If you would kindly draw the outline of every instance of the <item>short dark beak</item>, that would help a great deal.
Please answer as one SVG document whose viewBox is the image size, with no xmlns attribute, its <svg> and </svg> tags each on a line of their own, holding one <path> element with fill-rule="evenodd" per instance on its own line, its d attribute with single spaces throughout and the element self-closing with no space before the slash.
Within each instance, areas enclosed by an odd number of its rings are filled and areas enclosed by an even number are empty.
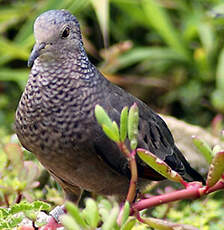
<svg viewBox="0 0 224 230">
<path fill-rule="evenodd" d="M 33 64 L 36 58 L 39 57 L 40 53 L 40 50 L 44 49 L 46 45 L 47 44 L 43 42 L 39 44 L 37 43 L 35 44 L 28 60 L 28 67 L 32 67 Z"/>
</svg>

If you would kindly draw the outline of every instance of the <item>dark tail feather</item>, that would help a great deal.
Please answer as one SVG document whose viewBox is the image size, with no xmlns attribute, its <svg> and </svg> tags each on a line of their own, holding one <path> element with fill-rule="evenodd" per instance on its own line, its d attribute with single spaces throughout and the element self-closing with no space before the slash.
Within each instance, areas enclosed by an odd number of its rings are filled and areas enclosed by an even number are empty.
<svg viewBox="0 0 224 230">
<path fill-rule="evenodd" d="M 198 181 L 203 183 L 204 186 L 206 183 L 204 179 L 196 170 L 192 168 L 188 162 L 186 160 L 180 151 L 177 147 L 175 147 L 175 151 L 178 156 L 181 160 L 184 165 L 186 170 L 186 174 L 184 175 L 183 176 L 184 179 L 188 181 Z"/>
<path fill-rule="evenodd" d="M 185 166 L 186 168 L 187 174 L 190 175 L 191 179 L 192 177 L 192 181 L 197 181 L 202 182 L 203 185 L 207 184 L 206 183 L 204 179 L 195 169 L 191 168 L 192 167 L 188 164 L 189 165 Z"/>
</svg>

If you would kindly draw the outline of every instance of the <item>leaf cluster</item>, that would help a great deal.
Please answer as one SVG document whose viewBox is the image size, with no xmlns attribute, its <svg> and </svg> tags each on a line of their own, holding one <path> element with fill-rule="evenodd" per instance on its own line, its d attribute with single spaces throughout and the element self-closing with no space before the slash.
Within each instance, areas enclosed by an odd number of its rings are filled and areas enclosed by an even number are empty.
<svg viewBox="0 0 224 230">
<path fill-rule="evenodd" d="M 40 170 L 36 163 L 30 160 L 24 158 L 24 151 L 22 147 L 17 143 L 17 140 L 10 140 L 9 141 L 7 137 L 5 141 L 4 139 L 0 145 L 0 188 L 1 186 L 0 192 L 0 196 L 4 198 L 4 202 L 8 205 L 14 201 L 20 198 L 21 194 L 31 190 L 39 185 L 39 183 L 37 180 L 40 174 Z"/>
<path fill-rule="evenodd" d="M 8 209 L 4 208 L 0 208 L 0 229 L 11 229 L 18 226 L 19 223 L 26 217 L 33 221 L 35 221 L 37 217 L 37 214 L 41 211 L 49 211 L 50 207 L 50 205 L 44 202 L 40 201 L 35 201 L 31 203 L 25 202 L 20 202 L 19 204 L 15 204 L 13 205 L 9 208 Z"/>
<path fill-rule="evenodd" d="M 66 229 L 70 230 L 93 229 L 100 225 L 102 230 L 112 230 L 112 229 L 116 230 L 120 229 L 125 230 L 133 229 L 133 226 L 137 224 L 137 220 L 132 217 L 129 218 L 129 210 L 130 208 L 128 202 L 125 203 L 121 226 L 118 225 L 116 220 L 117 220 L 119 213 L 119 205 L 115 202 L 111 202 L 107 200 L 99 198 L 98 203 L 92 199 L 88 198 L 86 202 L 85 208 L 81 211 L 77 206 L 70 202 L 66 202 L 65 206 L 67 211 L 68 211 L 68 215 L 65 215 L 61 217 L 62 222 Z"/>
</svg>

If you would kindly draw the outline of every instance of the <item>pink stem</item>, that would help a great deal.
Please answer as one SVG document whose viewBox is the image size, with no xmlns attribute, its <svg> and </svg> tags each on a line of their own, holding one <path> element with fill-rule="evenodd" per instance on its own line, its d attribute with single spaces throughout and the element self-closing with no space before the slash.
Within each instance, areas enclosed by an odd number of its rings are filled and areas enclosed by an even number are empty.
<svg viewBox="0 0 224 230">
<path fill-rule="evenodd" d="M 132 215 L 137 212 L 142 210 L 157 206 L 158 205 L 166 203 L 185 199 L 193 199 L 198 198 L 202 196 L 221 189 L 224 189 L 224 181 L 220 180 L 217 184 L 207 190 L 205 189 L 206 187 L 201 188 L 199 184 L 195 184 L 195 187 L 193 183 L 192 182 L 192 186 L 189 186 L 185 189 L 172 192 L 152 197 L 147 199 L 141 200 L 132 205 L 131 215 L 132 213 Z"/>
<path fill-rule="evenodd" d="M 216 183 L 213 187 L 209 188 L 206 192 L 206 194 L 208 194 L 218 190 L 224 189 L 224 181 L 222 178 L 220 181 Z"/>
<path fill-rule="evenodd" d="M 185 189 L 169 193 L 156 196 L 149 198 L 150 199 L 141 200 L 133 205 L 132 208 L 135 211 L 140 211 L 144 209 L 149 208 L 162 204 L 170 202 L 184 199 L 189 198 L 195 198 L 200 197 L 199 189 L 197 188 L 192 188 L 190 189 Z"/>
<path fill-rule="evenodd" d="M 136 186 L 138 177 L 137 168 L 136 160 L 135 159 L 136 152 L 134 149 L 130 154 L 130 152 L 127 147 L 123 142 L 120 142 L 118 145 L 120 149 L 124 154 L 129 162 L 129 166 L 131 173 L 131 177 L 130 181 L 129 188 L 126 200 L 130 203 L 131 205 L 134 200 L 136 195 Z"/>
</svg>

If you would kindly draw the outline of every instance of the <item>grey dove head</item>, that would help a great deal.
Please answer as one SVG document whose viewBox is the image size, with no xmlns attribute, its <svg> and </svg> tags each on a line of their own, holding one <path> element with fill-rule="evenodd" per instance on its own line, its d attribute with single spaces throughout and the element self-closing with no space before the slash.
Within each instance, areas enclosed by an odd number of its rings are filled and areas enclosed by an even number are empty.
<svg viewBox="0 0 224 230">
<path fill-rule="evenodd" d="M 46 61 L 50 61 L 59 57 L 65 52 L 74 52 L 81 51 L 83 48 L 82 40 L 79 23 L 75 16 L 74 16 L 69 12 L 65 10 L 49 10 L 40 15 L 35 21 L 34 26 L 34 34 L 36 42 L 34 46 L 28 61 L 28 65 L 30 68 L 38 57 L 41 57 Z"/>
</svg>

